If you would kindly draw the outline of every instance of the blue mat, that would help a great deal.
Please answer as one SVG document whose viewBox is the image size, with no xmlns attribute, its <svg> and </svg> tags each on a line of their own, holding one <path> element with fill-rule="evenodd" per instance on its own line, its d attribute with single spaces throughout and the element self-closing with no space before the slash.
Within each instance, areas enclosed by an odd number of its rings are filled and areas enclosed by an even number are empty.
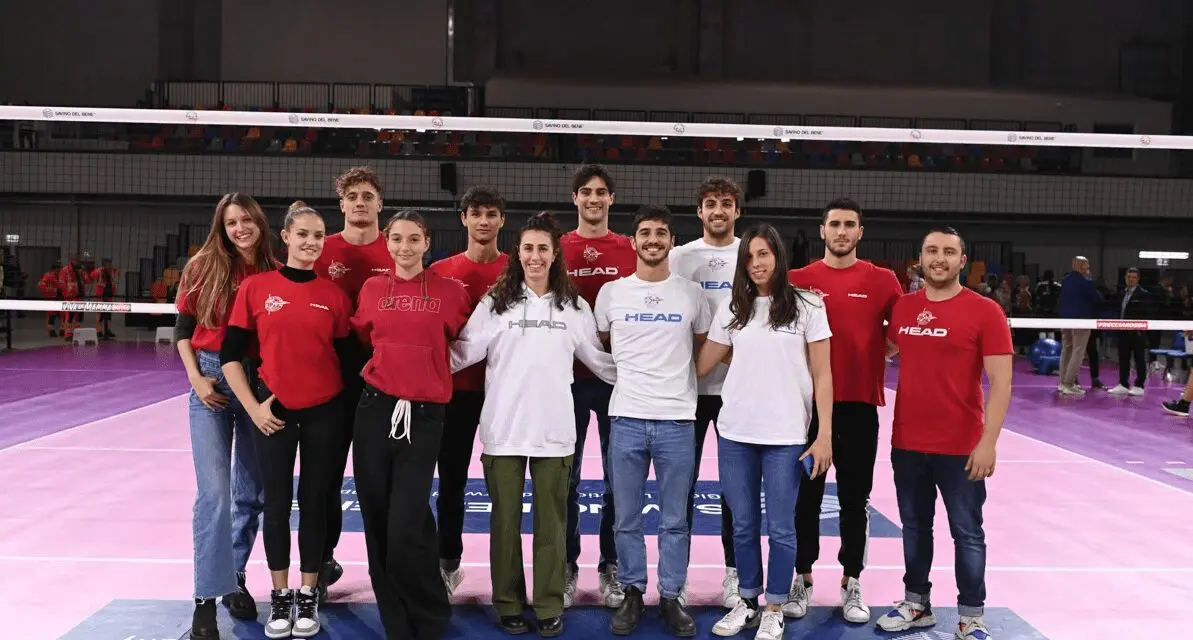
<svg viewBox="0 0 1193 640">
<path fill-rule="evenodd" d="M 178 640 L 187 638 L 193 605 L 187 601 L 115 600 L 67 634 L 60 640 Z M 938 624 L 933 628 L 890 634 L 878 631 L 874 624 L 852 625 L 843 621 L 836 607 L 813 607 L 805 619 L 787 621 L 785 638 L 852 640 L 879 638 L 887 640 L 950 640 L 959 621 L 955 608 L 935 608 Z M 375 604 L 338 605 L 333 603 L 322 609 L 323 629 L 317 637 L 332 640 L 385 640 Z M 495 615 L 490 607 L 457 606 L 446 640 L 495 640 L 509 638 L 495 623 Z M 563 638 L 612 638 L 608 627 L 614 610 L 594 607 L 577 607 L 565 611 Z M 1041 639 L 1045 638 L 1008 608 L 988 608 L 984 619 L 997 640 Z M 262 624 L 233 620 L 221 605 L 219 609 L 221 636 L 227 640 L 257 640 L 265 638 Z M 673 638 L 660 621 L 657 608 L 651 605 L 632 637 L 653 640 Z M 714 638 L 710 629 L 727 611 L 718 607 L 694 607 L 690 611 L 697 623 L 697 638 Z M 875 620 L 890 609 L 885 607 L 872 609 Z M 744 638 L 753 638 L 754 629 L 738 635 Z M 267 612 L 265 603 L 259 603 L 263 621 Z M 533 632 L 523 637 L 539 637 Z"/>
</svg>

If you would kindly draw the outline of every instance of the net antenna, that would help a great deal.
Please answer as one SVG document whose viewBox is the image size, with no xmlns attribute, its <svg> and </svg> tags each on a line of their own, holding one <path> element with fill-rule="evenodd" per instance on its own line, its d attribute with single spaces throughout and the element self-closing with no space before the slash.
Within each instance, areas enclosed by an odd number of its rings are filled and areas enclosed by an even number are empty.
<svg viewBox="0 0 1193 640">
<path fill-rule="evenodd" d="M 1155 260 L 1155 264 L 1159 267 L 1168 267 L 1171 260 L 1187 260 L 1189 256 L 1189 252 L 1157 251 L 1145 251 L 1139 251 L 1138 257 L 1142 260 Z"/>
</svg>

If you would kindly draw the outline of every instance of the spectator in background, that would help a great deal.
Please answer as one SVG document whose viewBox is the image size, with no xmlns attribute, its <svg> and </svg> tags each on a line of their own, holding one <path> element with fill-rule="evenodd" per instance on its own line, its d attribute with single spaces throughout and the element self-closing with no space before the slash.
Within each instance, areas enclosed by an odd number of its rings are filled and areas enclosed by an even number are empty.
<svg viewBox="0 0 1193 640">
<path fill-rule="evenodd" d="M 1054 280 L 1054 272 L 1047 269 L 1036 285 L 1034 295 L 1036 314 L 1041 317 L 1055 317 L 1062 285 Z"/>
<path fill-rule="evenodd" d="M 1059 316 L 1066 319 L 1095 319 L 1099 317 L 1103 298 L 1089 277 L 1091 263 L 1083 256 L 1078 256 L 1073 259 L 1071 272 L 1066 275 L 1060 288 L 1058 308 Z M 1080 366 L 1090 338 L 1090 329 L 1062 329 L 1062 349 L 1060 365 L 1058 391 L 1065 395 L 1082 395 L 1086 392 L 1078 384 L 1077 379 Z M 1096 383 L 1097 376 L 1093 370 L 1095 357 L 1091 361 L 1091 375 Z"/>
<path fill-rule="evenodd" d="M 909 267 L 906 272 L 908 282 L 908 293 L 914 293 L 923 287 L 923 279 L 917 264 Z"/>
<path fill-rule="evenodd" d="M 994 292 L 994 299 L 1003 310 L 1004 314 L 1009 317 L 1011 315 L 1013 299 L 1013 292 L 1009 280 L 1002 280 L 997 286 Z"/>
<path fill-rule="evenodd" d="M 1119 384 L 1108 392 L 1112 394 L 1119 395 L 1129 394 L 1135 396 L 1143 396 L 1147 375 L 1147 332 L 1139 330 L 1119 330 L 1118 334 L 1119 346 Z M 1140 274 L 1138 268 L 1132 267 L 1125 272 L 1125 287 L 1116 301 L 1117 318 L 1122 319 L 1147 319 L 1154 308 L 1154 296 L 1139 284 Z M 1134 361 L 1136 376 L 1134 385 L 1129 386 L 1129 374 L 1132 360 Z"/>
</svg>

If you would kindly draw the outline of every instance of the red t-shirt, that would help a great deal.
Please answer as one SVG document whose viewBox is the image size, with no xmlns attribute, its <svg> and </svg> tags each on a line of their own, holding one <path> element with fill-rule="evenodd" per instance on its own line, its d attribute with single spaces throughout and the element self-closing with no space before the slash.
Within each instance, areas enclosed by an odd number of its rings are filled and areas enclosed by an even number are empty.
<svg viewBox="0 0 1193 640">
<path fill-rule="evenodd" d="M 228 325 L 242 328 L 253 332 L 259 345 L 262 362 L 259 371 L 262 380 L 283 406 L 295 410 L 313 407 L 329 401 L 343 390 L 341 368 L 333 340 L 348 336 L 350 329 L 351 304 L 346 295 L 329 281 L 317 278 L 308 282 L 293 282 L 277 270 L 245 278 L 233 306 Z"/>
<path fill-rule="evenodd" d="M 352 326 L 364 344 L 372 347 L 374 353 L 362 372 L 365 381 L 385 394 L 413 402 L 447 403 L 452 395 L 449 342 L 455 339 L 470 317 L 472 304 L 463 284 L 429 271 L 424 271 L 410 280 L 387 274 L 370 278 L 361 290 Z"/>
<path fill-rule="evenodd" d="M 497 259 L 489 263 L 476 263 L 463 252 L 434 263 L 428 268 L 433 272 L 461 283 L 465 288 L 471 302 L 470 313 L 474 310 L 484 296 L 496 282 L 499 276 L 504 272 L 509 261 L 509 254 L 499 253 Z M 481 361 L 453 375 L 453 388 L 459 390 L 484 391 L 486 363 Z"/>
<path fill-rule="evenodd" d="M 923 290 L 901 296 L 894 306 L 887 336 L 899 349 L 899 379 L 895 404 L 892 446 L 899 449 L 927 453 L 968 456 L 976 446 L 984 428 L 984 395 L 982 387 L 985 356 L 1013 354 L 1011 334 L 1006 318 L 998 303 L 964 287 L 959 294 L 948 300 L 935 302 L 928 300 Z"/>
<path fill-rule="evenodd" d="M 373 242 L 363 245 L 349 244 L 340 233 L 326 237 L 323 251 L 314 266 L 315 274 L 336 283 L 349 297 L 354 307 L 359 293 L 365 281 L 374 276 L 385 273 L 392 273 L 394 261 L 389 253 L 385 236 L 381 235 Z"/>
<path fill-rule="evenodd" d="M 888 321 L 894 304 L 903 292 L 894 272 L 865 261 L 858 261 L 844 269 L 831 268 L 822 260 L 788 272 L 789 281 L 796 286 L 817 293 L 824 301 L 832 335 L 831 344 L 834 402 L 858 402 L 885 407 L 885 360 L 886 346 L 884 321 Z"/>
<path fill-rule="evenodd" d="M 194 351 L 205 351 L 219 353 L 225 334 L 225 328 L 228 322 L 237 293 L 246 278 L 257 273 L 257 267 L 240 263 L 234 272 L 232 290 L 232 299 L 227 304 L 224 315 L 216 327 L 204 327 L 197 317 L 197 307 L 199 290 L 201 286 L 200 282 L 187 283 L 192 286 L 188 289 L 179 288 L 176 299 L 176 307 L 180 313 L 195 316 L 197 320 L 195 329 L 190 340 L 191 346 Z"/>
<path fill-rule="evenodd" d="M 634 274 L 637 266 L 637 255 L 629 237 L 612 232 L 598 238 L 586 238 L 573 231 L 561 236 L 561 252 L 567 269 L 582 298 L 594 308 L 599 290 L 607 283 Z M 595 377 L 586 367 L 577 361 L 574 366 L 574 375 L 577 379 Z"/>
</svg>

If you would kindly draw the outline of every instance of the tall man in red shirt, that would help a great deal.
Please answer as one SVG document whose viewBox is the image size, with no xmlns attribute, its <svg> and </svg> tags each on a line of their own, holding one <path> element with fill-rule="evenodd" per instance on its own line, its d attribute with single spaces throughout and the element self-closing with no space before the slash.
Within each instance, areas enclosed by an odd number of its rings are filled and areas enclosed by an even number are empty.
<svg viewBox="0 0 1193 640">
<path fill-rule="evenodd" d="M 894 272 L 857 259 L 857 246 L 864 233 L 862 208 L 851 199 L 838 199 L 827 204 L 823 211 L 820 234 L 825 246 L 823 259 L 789 273 L 789 281 L 799 288 L 810 290 L 823 297 L 834 342 L 831 351 L 834 395 L 833 416 L 833 455 L 840 512 L 841 549 L 837 557 L 843 568 L 841 583 L 842 615 L 848 622 L 868 623 L 872 616 L 862 594 L 859 579 L 864 568 L 869 532 L 868 504 L 872 487 L 879 432 L 878 407 L 885 405 L 885 342 L 883 326 L 902 290 Z M 820 516 L 825 485 L 825 475 L 801 483 L 795 515 L 797 542 L 796 577 L 783 610 L 787 617 L 800 618 L 807 614 L 812 592 L 812 568 L 819 556 Z M 814 407 L 809 438 L 814 438 L 819 429 Z"/>
<path fill-rule="evenodd" d="M 438 464 L 439 483 L 436 504 L 438 527 L 440 566 L 450 595 L 464 578 L 460 566 L 463 550 L 464 499 L 469 467 L 484 400 L 485 378 L 485 362 L 480 362 L 453 375 L 453 394 L 444 412 L 444 436 L 441 442 Z M 462 197 L 460 218 L 468 233 L 466 251 L 433 263 L 428 270 L 463 284 L 471 302 L 471 313 L 505 270 L 510 257 L 497 249 L 497 238 L 505 220 L 505 200 L 498 190 L 491 186 L 473 186 Z"/>
<path fill-rule="evenodd" d="M 615 197 L 615 182 L 607 170 L 599 164 L 585 164 L 574 174 L 571 187 L 573 202 L 578 209 L 578 229 L 561 236 L 561 251 L 568 271 L 581 296 L 595 308 L 597 295 L 604 284 L 633 274 L 637 267 L 637 256 L 629 237 L 610 231 L 608 226 L 609 208 Z M 605 607 L 619 608 L 625 597 L 617 574 L 617 553 L 613 532 L 615 514 L 607 458 L 610 428 L 608 408 L 613 388 L 599 379 L 578 361 L 575 365 L 572 389 L 577 434 L 575 459 L 581 461 L 592 413 L 596 413 L 602 462 L 604 486 L 599 537 L 600 553 L 598 568 L 600 591 Z M 564 607 L 570 607 L 574 603 L 580 549 L 578 485 L 580 481 L 582 464 L 574 464 L 570 481 L 566 527 L 567 561 L 565 572 Z"/>
<path fill-rule="evenodd" d="M 1008 323 L 998 303 L 960 285 L 959 275 L 967 260 L 964 241 L 954 229 L 945 228 L 928 233 L 923 240 L 920 263 L 924 271 L 925 288 L 899 298 L 892 312 L 887 338 L 900 356 L 891 456 L 896 493 L 903 530 L 905 599 L 877 622 L 884 631 L 899 631 L 936 624 L 931 607 L 929 575 L 933 559 L 933 525 L 937 490 L 943 499 L 955 547 L 955 567 L 960 623 L 955 636 L 960 640 L 991 640 L 984 622 L 986 547 L 983 526 L 983 507 L 986 497 L 985 479 L 993 475 L 996 462 L 996 445 L 1011 397 L 1013 343 Z M 982 372 L 990 381 L 989 397 L 983 409 Z"/>
<path fill-rule="evenodd" d="M 354 311 L 359 292 L 366 280 L 373 276 L 392 272 L 394 262 L 388 251 L 386 240 L 380 233 L 379 217 L 383 206 L 383 191 L 378 175 L 370 167 L 353 167 L 336 178 L 335 187 L 345 220 L 343 231 L 326 238 L 323 251 L 313 267 L 317 276 L 330 279 L 348 295 Z M 325 564 L 320 576 L 320 586 L 324 589 L 339 580 L 343 572 L 342 566 L 333 557 L 342 529 L 342 495 L 343 475 L 352 441 L 357 402 L 364 387 L 360 372 L 369 357 L 355 342 L 342 366 L 345 378 L 344 401 L 344 436 L 340 452 L 339 473 L 328 503 L 329 514 Z"/>
</svg>

